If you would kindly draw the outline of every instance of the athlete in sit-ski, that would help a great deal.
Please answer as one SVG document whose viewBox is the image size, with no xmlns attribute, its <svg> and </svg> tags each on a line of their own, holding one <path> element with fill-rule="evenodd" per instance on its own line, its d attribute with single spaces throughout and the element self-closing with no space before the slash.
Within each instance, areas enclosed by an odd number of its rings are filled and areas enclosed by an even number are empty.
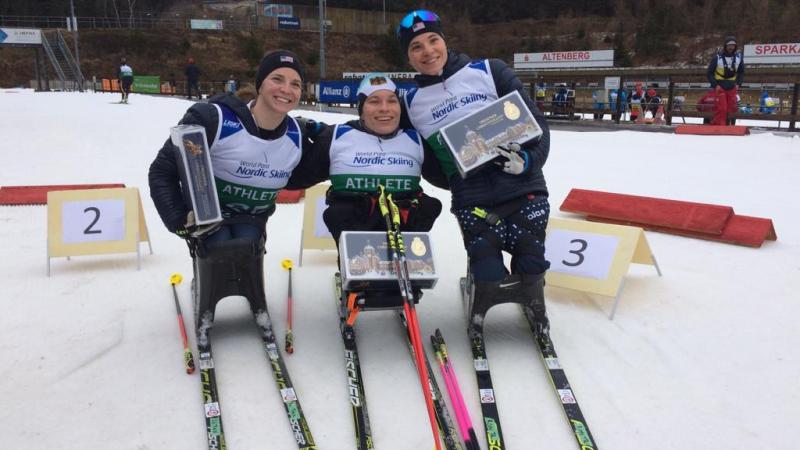
<svg viewBox="0 0 800 450">
<path fill-rule="evenodd" d="M 504 62 L 496 59 L 471 59 L 465 55 L 448 49 L 439 17 L 430 11 L 416 10 L 401 19 L 397 34 L 403 51 L 410 63 L 420 74 L 415 77 L 418 88 L 405 93 L 404 103 L 410 122 L 433 150 L 449 183 L 452 196 L 452 212 L 459 222 L 469 260 L 469 270 L 474 284 L 469 284 L 474 293 L 473 325 L 482 325 L 483 315 L 496 299 L 508 297 L 506 290 L 514 289 L 520 303 L 530 302 L 536 311 L 537 321 L 546 322 L 542 290 L 544 273 L 550 267 L 545 258 L 544 240 L 549 214 L 548 192 L 542 170 L 549 152 L 549 129 L 544 117 L 524 90 L 521 82 Z M 451 156 L 439 136 L 440 128 L 483 108 L 500 97 L 518 90 L 543 132 L 539 139 L 499 150 L 501 158 L 462 179 Z M 502 251 L 509 252 L 512 256 L 509 278 L 503 262 Z"/>
</svg>

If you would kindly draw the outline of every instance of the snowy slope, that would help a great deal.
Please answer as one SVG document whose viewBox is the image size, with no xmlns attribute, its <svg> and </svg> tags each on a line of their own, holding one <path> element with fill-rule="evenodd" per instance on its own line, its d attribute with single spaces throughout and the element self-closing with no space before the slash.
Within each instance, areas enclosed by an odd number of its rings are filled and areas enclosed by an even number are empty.
<svg viewBox="0 0 800 450">
<path fill-rule="evenodd" d="M 613 300 L 555 288 L 546 288 L 553 340 L 600 449 L 618 450 L 719 448 L 789 450 L 800 440 L 796 419 L 800 416 L 800 337 L 795 328 L 800 287 L 800 238 L 796 175 L 800 166 L 800 138 L 759 134 L 746 137 L 708 137 L 629 132 L 554 132 L 546 170 L 554 216 L 568 191 L 574 187 L 730 205 L 740 214 L 773 218 L 780 240 L 752 249 L 655 233 L 646 235 L 665 275 L 659 279 L 652 267 L 632 265 L 615 321 L 606 319 Z M 0 90 L 0 186 L 116 182 L 140 188 L 155 255 L 144 255 L 140 272 L 133 254 L 54 259 L 52 278 L 46 278 L 46 211 L 44 206 L 0 207 L 0 271 L 4 280 L 0 303 L 0 433 L 4 449 L 202 449 L 205 443 L 199 378 L 183 373 L 180 344 L 169 282 L 171 272 L 185 274 L 179 292 L 184 311 L 191 311 L 188 283 L 192 270 L 184 243 L 164 229 L 148 196 L 147 169 L 156 152 L 190 103 L 177 99 L 132 96 L 130 105 L 117 105 L 118 95 Z M 310 250 L 295 273 L 295 354 L 285 358 L 320 449 L 353 449 L 353 434 L 331 284 L 335 254 Z M 296 449 L 245 300 L 231 297 L 219 305 L 213 338 L 227 441 L 231 449 Z M 575 444 L 524 323 L 514 306 L 504 305 L 491 310 L 486 324 L 487 346 L 508 449 L 575 449 Z M 357 326 L 375 442 L 378 449 L 429 449 L 433 447 L 420 388 L 399 326 L 391 312 L 362 313 Z M 457 282 L 465 269 L 465 257 L 454 218 L 445 212 L 432 230 L 442 273 L 438 286 L 424 296 L 418 310 L 425 337 L 439 327 L 447 340 L 473 420 L 479 420 L 480 411 Z M 280 206 L 268 225 L 267 298 L 277 333 L 283 336 L 287 276 L 279 261 L 298 257 L 302 204 Z M 448 193 L 428 186 L 428 190 L 449 206 Z M 348 116 L 324 115 L 326 122 L 345 121 Z"/>
</svg>

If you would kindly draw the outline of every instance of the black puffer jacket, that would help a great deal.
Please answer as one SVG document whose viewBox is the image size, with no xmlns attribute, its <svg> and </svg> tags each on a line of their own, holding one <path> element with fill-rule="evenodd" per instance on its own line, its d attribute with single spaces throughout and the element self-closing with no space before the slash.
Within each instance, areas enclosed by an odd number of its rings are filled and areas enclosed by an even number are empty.
<svg viewBox="0 0 800 450">
<path fill-rule="evenodd" d="M 174 232 L 185 224 L 187 214 L 190 210 L 191 203 L 186 193 L 182 191 L 180 178 L 178 170 L 179 156 L 170 139 L 167 139 L 149 168 L 149 179 L 150 195 L 163 222 L 169 231 Z M 208 103 L 194 103 L 178 124 L 202 125 L 205 129 L 209 147 L 213 144 L 220 118 L 217 109 L 211 104 L 216 103 L 225 106 L 234 112 L 241 121 L 248 133 L 269 140 L 282 136 L 286 132 L 288 117 L 274 130 L 259 130 L 246 103 L 229 94 L 221 94 L 210 99 Z M 285 189 L 295 189 L 306 187 L 299 181 L 308 177 L 294 170 Z M 301 163 L 310 156 L 312 143 L 303 132 Z M 274 208 L 265 213 L 269 215 L 273 212 Z"/>
<path fill-rule="evenodd" d="M 523 195 L 532 193 L 538 196 L 547 196 L 548 192 L 542 169 L 549 155 L 550 136 L 548 124 L 542 114 L 524 90 L 521 82 L 514 73 L 503 61 L 496 59 L 489 59 L 489 65 L 498 96 L 501 97 L 514 91 L 518 91 L 544 132 L 540 138 L 522 145 L 523 150 L 528 153 L 529 166 L 525 172 L 519 175 L 513 175 L 503 172 L 499 166 L 492 164 L 485 165 L 482 169 L 464 179 L 457 173 L 448 177 L 452 196 L 452 209 L 476 206 L 490 207 L 496 206 Z M 420 88 L 443 82 L 472 61 L 467 55 L 448 50 L 448 59 L 441 76 L 417 75 L 415 79 Z M 434 152 L 426 152 L 427 155 Z"/>
</svg>

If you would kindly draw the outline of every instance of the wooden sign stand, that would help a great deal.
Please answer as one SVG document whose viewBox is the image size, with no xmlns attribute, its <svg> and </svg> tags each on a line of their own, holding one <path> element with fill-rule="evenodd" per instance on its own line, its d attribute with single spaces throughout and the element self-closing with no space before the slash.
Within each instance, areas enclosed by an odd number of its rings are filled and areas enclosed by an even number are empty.
<svg viewBox="0 0 800 450">
<path fill-rule="evenodd" d="M 141 268 L 140 242 L 147 241 L 151 255 L 152 248 L 140 198 L 138 189 L 133 188 L 48 191 L 47 200 L 48 223 L 47 246 L 47 276 L 51 274 L 51 258 L 86 255 L 137 252 L 137 271 Z"/>
<path fill-rule="evenodd" d="M 304 214 L 298 262 L 302 267 L 303 257 L 303 251 L 306 249 L 331 250 L 336 250 L 336 245 L 332 236 L 329 232 L 322 218 L 322 214 L 326 207 L 325 199 L 326 193 L 330 185 L 326 183 L 324 184 L 318 184 L 306 190 L 304 201 Z"/>
<path fill-rule="evenodd" d="M 613 320 L 619 304 L 625 276 L 631 263 L 646 264 L 653 265 L 660 277 L 662 273 L 650 248 L 642 228 L 554 218 L 550 218 L 545 246 L 547 260 L 551 262 L 551 266 L 546 275 L 546 284 L 615 298 L 609 318 Z"/>
</svg>

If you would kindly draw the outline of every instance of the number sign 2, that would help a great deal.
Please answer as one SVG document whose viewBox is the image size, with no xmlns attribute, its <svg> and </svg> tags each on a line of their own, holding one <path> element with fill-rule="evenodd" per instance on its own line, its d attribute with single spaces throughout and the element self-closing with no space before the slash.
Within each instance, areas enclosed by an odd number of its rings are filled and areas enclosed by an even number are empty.
<svg viewBox="0 0 800 450">
<path fill-rule="evenodd" d="M 612 313 L 612 319 L 617 305 L 619 292 L 625 275 L 631 262 L 654 265 L 660 273 L 642 228 L 583 221 L 550 218 L 548 227 L 546 242 L 546 259 L 552 264 L 546 276 L 547 284 L 617 298 Z"/>
<path fill-rule="evenodd" d="M 48 276 L 50 272 L 50 258 L 57 257 L 97 254 L 139 252 L 139 242 L 149 240 L 138 189 L 134 188 L 117 188 L 62 191 L 48 192 Z"/>
</svg>

